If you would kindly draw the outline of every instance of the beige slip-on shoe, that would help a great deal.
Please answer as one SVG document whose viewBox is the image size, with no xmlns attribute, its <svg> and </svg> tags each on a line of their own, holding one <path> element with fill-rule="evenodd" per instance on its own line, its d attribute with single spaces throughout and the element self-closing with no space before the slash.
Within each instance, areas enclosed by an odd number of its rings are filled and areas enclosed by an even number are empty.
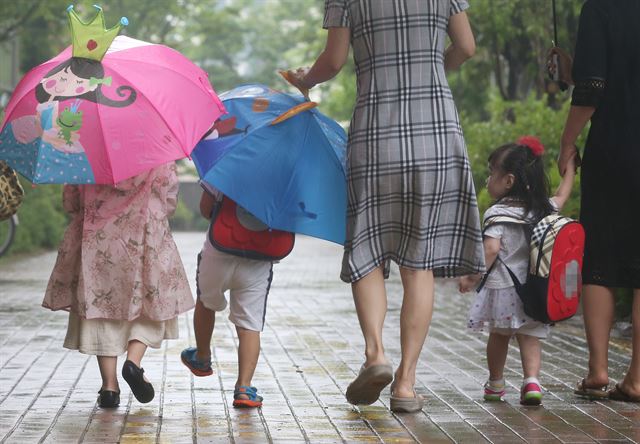
<svg viewBox="0 0 640 444">
<path fill-rule="evenodd" d="M 414 389 L 414 397 L 409 398 L 403 397 L 396 397 L 392 395 L 390 399 L 390 411 L 397 413 L 409 413 L 421 411 L 424 405 L 424 399 L 420 394 L 419 396 Z"/>
<path fill-rule="evenodd" d="M 381 392 L 393 379 L 393 370 L 390 364 L 380 364 L 367 367 L 361 367 L 359 374 L 349 385 L 346 392 L 346 398 L 348 402 L 355 405 L 360 404 L 369 405 L 374 403 L 379 397 Z"/>
</svg>

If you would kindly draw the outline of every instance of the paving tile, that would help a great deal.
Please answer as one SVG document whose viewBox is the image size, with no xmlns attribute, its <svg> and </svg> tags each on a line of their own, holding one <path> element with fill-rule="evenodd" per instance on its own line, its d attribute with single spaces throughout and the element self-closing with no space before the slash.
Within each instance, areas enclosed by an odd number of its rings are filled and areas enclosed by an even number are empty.
<svg viewBox="0 0 640 444">
<path fill-rule="evenodd" d="M 160 350 L 149 350 L 144 360 L 145 372 L 156 388 L 157 397 L 147 405 L 138 404 L 122 380 L 120 408 L 108 410 L 95 406 L 100 380 L 95 358 L 62 349 L 67 314 L 41 309 L 40 303 L 56 253 L 47 253 L 0 265 L 0 442 L 25 444 L 30 442 L 139 443 L 288 443 L 415 442 L 434 443 L 456 442 L 605 443 L 640 442 L 640 406 L 616 402 L 593 402 L 573 396 L 573 385 L 585 374 L 587 363 L 586 345 L 579 318 L 556 326 L 551 337 L 544 343 L 541 381 L 546 392 L 541 408 L 519 406 L 520 362 L 516 343 L 512 343 L 505 371 L 508 392 L 503 403 L 487 403 L 482 400 L 482 385 L 487 376 L 485 355 L 486 337 L 465 332 L 467 307 L 472 299 L 457 293 L 454 281 L 437 282 L 436 307 L 429 336 L 418 365 L 416 390 L 426 398 L 424 410 L 415 414 L 394 414 L 389 411 L 389 390 L 384 390 L 379 401 L 370 406 L 353 407 L 345 402 L 344 391 L 360 368 L 364 347 L 349 287 L 338 280 L 342 249 L 329 243 L 299 236 L 294 253 L 275 267 L 260 358 L 254 380 L 266 402 L 261 410 L 234 409 L 232 405 L 237 366 L 237 338 L 225 312 L 218 316 L 214 336 L 214 376 L 205 378 L 193 377 L 180 363 L 179 352 L 193 341 L 191 312 L 180 316 L 180 340 L 166 341 Z M 393 364 L 400 362 L 399 319 L 402 289 L 396 268 L 387 283 L 389 309 L 384 330 L 385 348 Z M 195 275 L 196 255 L 204 237 L 200 234 L 179 233 L 175 236 L 189 276 Z M 629 344 L 616 340 L 611 349 L 611 379 L 619 379 L 629 364 Z"/>
</svg>

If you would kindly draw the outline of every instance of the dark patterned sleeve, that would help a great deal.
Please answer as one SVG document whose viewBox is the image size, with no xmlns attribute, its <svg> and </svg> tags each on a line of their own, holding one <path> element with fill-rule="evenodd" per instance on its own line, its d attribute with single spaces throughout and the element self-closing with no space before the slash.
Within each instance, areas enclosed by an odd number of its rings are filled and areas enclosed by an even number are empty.
<svg viewBox="0 0 640 444">
<path fill-rule="evenodd" d="M 590 0 L 584 4 L 580 17 L 576 47 L 572 74 L 575 85 L 572 96 L 572 105 L 581 106 L 597 107 L 604 94 L 606 83 L 607 64 L 606 27 L 604 21 L 606 17 L 603 11 L 599 11 L 594 1 Z"/>
<path fill-rule="evenodd" d="M 469 4 L 467 0 L 450 0 L 450 16 L 460 13 L 469 8 Z"/>
<path fill-rule="evenodd" d="M 347 0 L 325 0 L 325 15 L 324 17 L 323 28 L 327 29 L 333 27 L 350 27 L 350 20 L 348 10 Z"/>
</svg>

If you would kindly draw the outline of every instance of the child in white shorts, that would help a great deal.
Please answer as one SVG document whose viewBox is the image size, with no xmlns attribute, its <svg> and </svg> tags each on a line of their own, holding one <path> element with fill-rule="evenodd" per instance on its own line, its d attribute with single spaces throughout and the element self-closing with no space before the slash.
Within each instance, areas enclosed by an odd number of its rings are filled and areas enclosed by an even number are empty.
<svg viewBox="0 0 640 444">
<path fill-rule="evenodd" d="M 197 346 L 188 348 L 182 351 L 180 360 L 197 376 L 207 376 L 212 374 L 210 345 L 215 322 L 215 313 L 225 309 L 227 305 L 226 292 L 230 294 L 230 321 L 235 325 L 239 341 L 238 354 L 239 371 L 234 393 L 234 407 L 261 407 L 263 398 L 257 394 L 257 389 L 251 385 L 260 352 L 260 334 L 264 326 L 267 299 L 272 279 L 273 261 L 249 259 L 226 253 L 215 248 L 207 236 L 198 259 L 196 283 L 197 287 L 197 300 L 194 315 L 194 329 Z M 203 181 L 203 192 L 200 204 L 200 211 L 204 218 L 210 219 L 215 205 L 223 196 Z"/>
</svg>

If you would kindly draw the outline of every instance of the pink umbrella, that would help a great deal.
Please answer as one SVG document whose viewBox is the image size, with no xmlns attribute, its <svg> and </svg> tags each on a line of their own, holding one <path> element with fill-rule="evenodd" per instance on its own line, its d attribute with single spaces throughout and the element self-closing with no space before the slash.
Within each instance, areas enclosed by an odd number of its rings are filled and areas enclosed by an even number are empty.
<svg viewBox="0 0 640 444">
<path fill-rule="evenodd" d="M 192 150 L 214 121 L 227 111 L 209 83 L 206 73 L 178 52 L 168 47 L 121 36 L 109 39 L 103 36 L 109 31 L 103 30 L 99 37 L 87 37 L 82 49 L 86 53 L 102 46 L 109 48 L 100 60 L 92 60 L 80 51 L 76 55 L 78 32 L 74 32 L 74 47 L 69 47 L 57 56 L 28 72 L 17 86 L 6 108 L 6 117 L 0 133 L 0 158 L 34 183 L 92 183 L 113 184 L 164 163 L 189 156 Z M 101 11 L 89 24 L 81 22 L 82 26 L 93 25 Z"/>
</svg>

